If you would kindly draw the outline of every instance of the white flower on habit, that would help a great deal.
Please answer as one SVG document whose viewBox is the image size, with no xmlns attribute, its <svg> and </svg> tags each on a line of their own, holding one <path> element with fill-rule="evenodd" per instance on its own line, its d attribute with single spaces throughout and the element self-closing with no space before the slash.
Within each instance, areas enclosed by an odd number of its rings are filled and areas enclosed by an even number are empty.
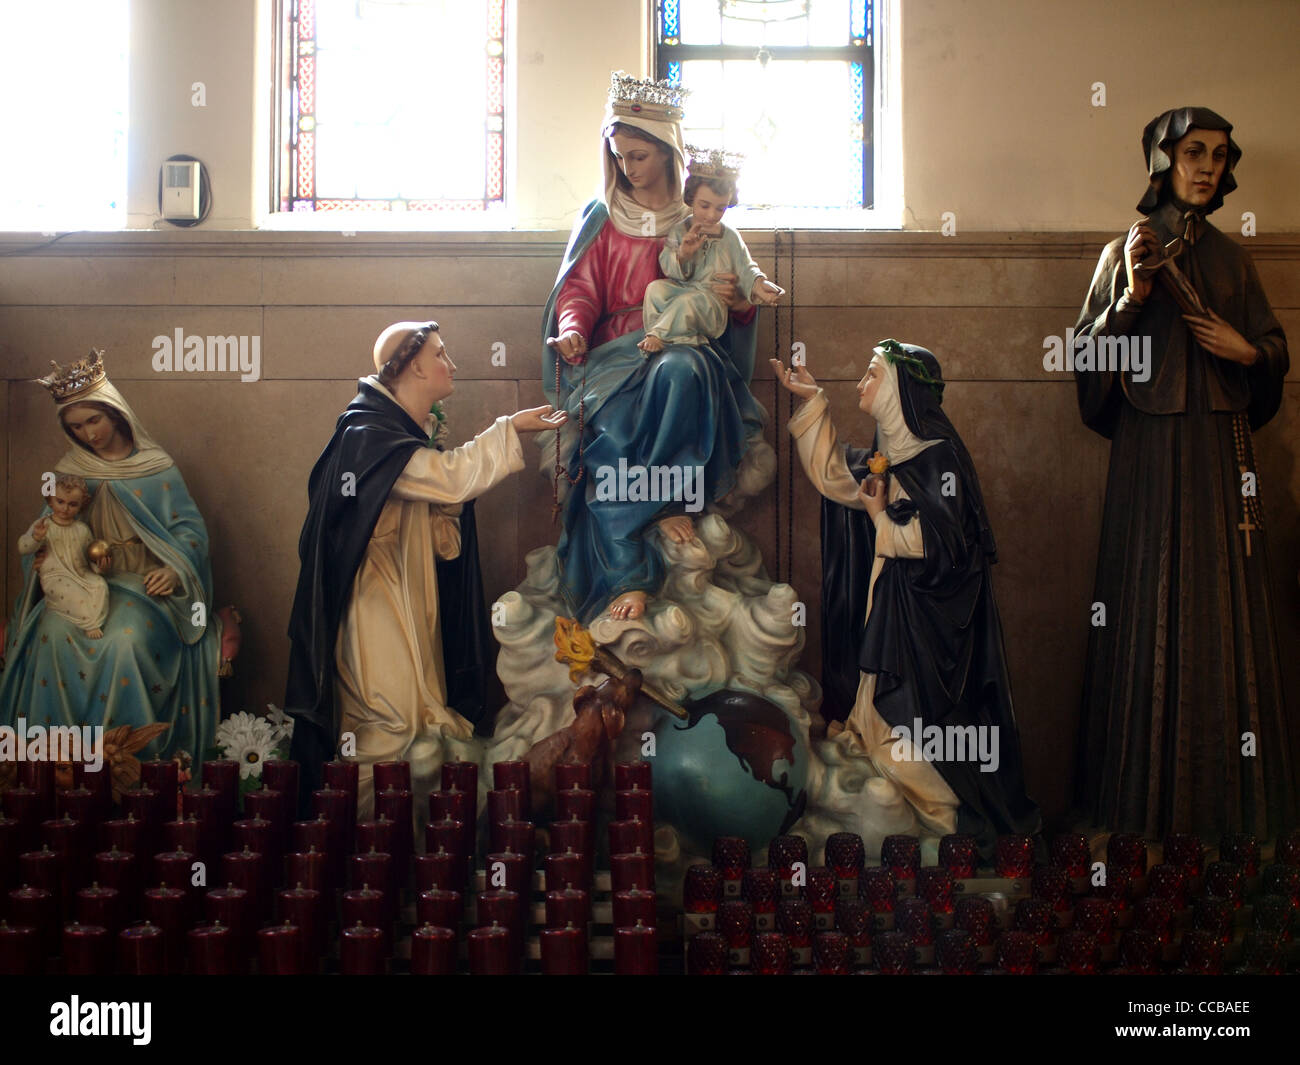
<svg viewBox="0 0 1300 1065">
<path fill-rule="evenodd" d="M 268 712 L 265 719 L 270 722 L 273 728 L 277 743 L 281 740 L 291 738 L 294 727 L 294 719 L 286 714 L 284 710 L 272 703 L 267 703 Z"/>
<path fill-rule="evenodd" d="M 276 744 L 275 728 L 268 720 L 245 712 L 238 712 L 219 724 L 216 733 L 216 742 L 223 750 L 225 756 L 240 763 L 240 779 L 261 778 L 263 762 L 272 754 Z"/>
</svg>

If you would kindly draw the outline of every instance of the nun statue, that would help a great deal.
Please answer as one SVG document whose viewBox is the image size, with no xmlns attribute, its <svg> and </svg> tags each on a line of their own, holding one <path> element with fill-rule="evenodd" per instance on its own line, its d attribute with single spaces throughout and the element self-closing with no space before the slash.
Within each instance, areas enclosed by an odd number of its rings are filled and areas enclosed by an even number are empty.
<svg viewBox="0 0 1300 1065">
<path fill-rule="evenodd" d="M 779 382 L 803 402 L 788 422 L 803 469 L 822 496 L 824 681 L 827 691 L 856 689 L 846 722 L 833 722 L 827 734 L 849 754 L 864 757 L 905 795 L 923 827 L 937 836 L 958 831 L 976 836 L 982 856 L 990 859 L 999 833 L 1035 836 L 1041 852 L 1041 818 L 1036 804 L 1026 794 L 1003 637 L 989 569 L 997 554 L 975 469 L 964 443 L 940 406 L 944 383 L 937 358 L 924 348 L 887 339 L 879 344 L 857 389 L 860 409 L 876 421 L 873 453 L 841 445 L 829 417 L 826 395 L 805 367 L 790 369 L 771 361 Z"/>
</svg>

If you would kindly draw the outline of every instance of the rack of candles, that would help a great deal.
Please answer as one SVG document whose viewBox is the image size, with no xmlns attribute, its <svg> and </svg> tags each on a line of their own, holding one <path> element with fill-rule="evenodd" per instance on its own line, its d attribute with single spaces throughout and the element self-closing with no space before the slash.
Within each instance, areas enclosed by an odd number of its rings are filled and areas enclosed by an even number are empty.
<svg viewBox="0 0 1300 1065">
<path fill-rule="evenodd" d="M 1279 838 L 1268 862 L 1256 837 L 1230 834 L 1220 840 L 1215 862 L 1199 837 L 1173 833 L 1158 846 L 1119 832 L 1110 836 L 1096 860 L 1085 836 L 1064 834 L 1051 840 L 1048 862 L 1036 862 L 1039 845 L 1029 837 L 1001 836 L 986 866 L 973 836 L 948 835 L 924 849 L 915 837 L 889 836 L 882 841 L 879 859 L 869 862 L 861 837 L 836 832 L 826 840 L 822 865 L 810 865 L 807 840 L 793 835 L 775 837 L 766 848 L 766 864 L 754 864 L 749 840 L 726 836 L 713 841 L 712 861 L 687 867 L 682 891 L 686 973 L 696 975 L 803 971 L 832 974 L 863 970 L 889 974 L 925 971 L 949 973 L 1057 971 L 1083 975 L 1102 973 L 1279 973 L 1300 968 L 1300 831 Z M 923 849 L 937 856 L 937 865 L 923 863 Z"/>
</svg>

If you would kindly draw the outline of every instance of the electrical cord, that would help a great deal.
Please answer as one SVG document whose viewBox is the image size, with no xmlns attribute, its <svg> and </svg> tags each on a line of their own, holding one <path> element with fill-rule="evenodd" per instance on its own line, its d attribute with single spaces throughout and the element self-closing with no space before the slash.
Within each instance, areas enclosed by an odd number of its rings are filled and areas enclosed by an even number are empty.
<svg viewBox="0 0 1300 1065">
<path fill-rule="evenodd" d="M 172 162 L 200 162 L 199 204 L 200 214 L 197 219 L 162 218 L 161 220 L 178 227 L 191 227 L 199 225 L 205 221 L 211 212 L 212 198 L 208 169 L 198 158 L 189 155 L 179 154 L 164 160 L 164 164 Z M 158 210 L 161 217 L 162 211 L 163 181 L 164 170 L 160 168 L 158 190 Z"/>
</svg>

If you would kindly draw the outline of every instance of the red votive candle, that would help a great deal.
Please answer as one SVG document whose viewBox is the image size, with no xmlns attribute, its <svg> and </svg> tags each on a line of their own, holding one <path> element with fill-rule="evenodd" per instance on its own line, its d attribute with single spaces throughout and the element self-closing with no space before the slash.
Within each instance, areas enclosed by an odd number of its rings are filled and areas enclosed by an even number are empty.
<svg viewBox="0 0 1300 1065">
<path fill-rule="evenodd" d="M 244 810 L 247 818 L 264 820 L 271 824 L 277 848 L 283 848 L 288 836 L 288 830 L 291 820 L 286 811 L 287 800 L 285 795 L 277 790 L 264 788 L 244 794 Z"/>
<path fill-rule="evenodd" d="M 1261 856 L 1261 848 L 1256 836 L 1248 834 L 1226 834 L 1220 840 L 1219 857 L 1221 861 L 1232 862 L 1241 866 L 1244 875 L 1248 878 L 1259 875 Z"/>
<path fill-rule="evenodd" d="M 950 834 L 942 837 L 939 844 L 938 859 L 940 866 L 949 869 L 955 879 L 969 879 L 975 877 L 978 863 L 978 845 L 975 837 L 967 834 Z"/>
<path fill-rule="evenodd" d="M 917 888 L 919 896 L 925 900 L 934 914 L 948 914 L 954 912 L 955 879 L 950 868 L 941 867 L 923 868 L 918 871 Z"/>
<path fill-rule="evenodd" d="M 1115 940 L 1115 912 L 1109 900 L 1095 897 L 1082 898 L 1076 903 L 1073 928 L 1091 933 L 1099 945 L 1111 945 Z"/>
<path fill-rule="evenodd" d="M 0 976 L 40 975 L 43 971 L 45 954 L 38 929 L 28 925 L 11 925 L 0 919 Z"/>
<path fill-rule="evenodd" d="M 697 914 L 716 913 L 721 900 L 723 875 L 715 866 L 698 864 L 687 867 L 683 891 L 685 913 Z"/>
<path fill-rule="evenodd" d="M 200 821 L 196 818 L 171 820 L 163 824 L 162 840 L 167 851 L 181 851 L 193 854 L 202 853 L 203 841 Z"/>
<path fill-rule="evenodd" d="M 118 969 L 122 975 L 166 975 L 166 942 L 163 930 L 157 926 L 147 922 L 123 930 L 118 934 L 117 947 Z"/>
<path fill-rule="evenodd" d="M 386 949 L 384 932 L 379 928 L 357 924 L 344 929 L 340 935 L 340 972 L 344 975 L 381 975 L 385 972 Z"/>
<path fill-rule="evenodd" d="M 143 911 L 146 922 L 156 925 L 163 930 L 167 968 L 169 972 L 179 972 L 182 964 L 184 934 L 190 922 L 190 898 L 185 890 L 167 887 L 157 887 L 146 890 L 143 894 Z"/>
<path fill-rule="evenodd" d="M 861 836 L 855 833 L 840 832 L 829 835 L 825 847 L 825 865 L 833 871 L 836 880 L 853 880 L 859 877 L 865 863 L 865 847 Z"/>
<path fill-rule="evenodd" d="M 438 852 L 416 856 L 414 860 L 417 892 L 433 889 L 464 891 L 467 885 L 468 867 L 464 857 L 444 850 Z"/>
<path fill-rule="evenodd" d="M 240 767 L 238 762 L 232 759 L 217 759 L 202 762 L 201 782 L 203 786 L 217 791 L 221 797 L 220 805 L 230 813 L 233 821 L 233 814 L 237 806 Z"/>
<path fill-rule="evenodd" d="M 25 760 L 18 763 L 19 769 L 18 775 L 20 786 L 31 789 L 38 795 L 42 819 L 48 819 L 54 812 L 55 776 L 56 764 L 50 760 Z"/>
<path fill-rule="evenodd" d="M 264 888 L 269 879 L 264 856 L 246 849 L 240 852 L 229 852 L 222 856 L 222 878 L 228 885 L 244 889 L 249 895 L 251 908 L 256 918 L 260 919 L 270 913 L 270 895 Z"/>
<path fill-rule="evenodd" d="M 122 899 L 134 898 L 138 892 L 139 875 L 139 863 L 134 855 L 114 849 L 95 855 L 92 882 L 118 891 Z M 103 924 L 101 920 L 94 920 L 82 917 L 82 923 L 95 924 Z M 112 927 L 110 931 L 117 932 Z"/>
<path fill-rule="evenodd" d="M 56 811 L 59 819 L 69 817 L 89 827 L 97 840 L 99 827 L 103 819 L 103 812 L 96 794 L 83 786 L 56 793 Z"/>
<path fill-rule="evenodd" d="M 487 792 L 487 818 L 493 832 L 496 824 L 507 819 L 524 820 L 526 816 L 524 803 L 525 793 L 519 789 L 500 789 Z"/>
<path fill-rule="evenodd" d="M 773 869 L 781 880 L 789 880 L 793 878 L 795 865 L 800 862 L 806 871 L 808 864 L 807 840 L 800 836 L 786 835 L 775 837 L 769 845 L 768 856 L 768 867 Z"/>
<path fill-rule="evenodd" d="M 510 760 L 493 763 L 493 786 L 495 790 L 517 789 L 528 795 L 531 789 L 531 769 L 528 762 L 521 760 Z"/>
<path fill-rule="evenodd" d="M 1039 945 L 1048 945 L 1053 941 L 1056 930 L 1053 907 L 1049 901 L 1039 898 L 1028 898 L 1020 900 L 1017 904 L 1013 921 L 1015 929 L 1032 935 Z"/>
<path fill-rule="evenodd" d="M 591 908 L 590 897 L 587 891 L 575 888 L 567 888 L 563 890 L 551 890 L 546 893 L 545 900 L 546 926 L 552 928 L 570 925 L 585 928 L 591 921 Z"/>
<path fill-rule="evenodd" d="M 65 976 L 105 976 L 110 974 L 112 962 L 112 940 L 107 929 L 101 926 L 86 925 L 78 923 L 70 923 L 63 928 L 62 951 Z"/>
<path fill-rule="evenodd" d="M 1146 844 L 1141 836 L 1133 833 L 1113 833 L 1107 841 L 1107 858 L 1108 874 L 1116 868 L 1125 868 L 1133 878 L 1139 878 L 1145 875 L 1147 866 Z"/>
<path fill-rule="evenodd" d="M 1279 837 L 1275 846 L 1275 854 L 1274 861 L 1279 864 L 1294 866 L 1300 866 L 1300 829 L 1294 829 Z"/>
<path fill-rule="evenodd" d="M 791 971 L 791 944 L 787 935 L 782 932 L 764 932 L 758 934 L 754 940 L 751 959 L 753 971 L 759 975 L 788 975 Z"/>
<path fill-rule="evenodd" d="M 142 854 L 143 828 L 142 823 L 131 815 L 124 818 L 108 820 L 102 823 L 101 828 L 104 848 L 114 850 L 132 855 Z"/>
<path fill-rule="evenodd" d="M 157 853 L 153 859 L 153 882 L 165 886 L 184 890 L 190 886 L 196 856 L 189 852 L 179 851 Z"/>
<path fill-rule="evenodd" d="M 195 927 L 187 933 L 189 971 L 193 975 L 228 976 L 236 974 L 233 962 L 234 948 L 231 930 L 224 925 L 217 923 Z"/>
<path fill-rule="evenodd" d="M 980 896 L 967 896 L 957 901 L 954 912 L 954 924 L 955 928 L 970 932 L 978 948 L 992 945 L 996 936 L 996 924 L 994 907 L 990 899 Z"/>
<path fill-rule="evenodd" d="M 472 796 L 477 795 L 478 785 L 478 765 L 472 762 L 460 761 L 449 761 L 443 763 L 441 769 L 441 786 L 443 790 L 454 790 L 468 793 Z"/>
<path fill-rule="evenodd" d="M 28 926 L 36 930 L 43 957 L 56 951 L 58 943 L 58 908 L 56 895 L 48 889 L 25 884 L 9 893 L 8 916 L 15 926 Z"/>
<path fill-rule="evenodd" d="M 247 850 L 264 855 L 267 862 L 267 873 L 279 865 L 280 849 L 275 838 L 273 824 L 265 819 L 254 817 L 249 817 L 234 822 L 232 826 L 232 837 L 235 850 L 239 852 Z"/>
<path fill-rule="evenodd" d="M 686 946 L 687 975 L 723 975 L 726 971 L 728 952 L 726 941 L 721 935 L 715 932 L 703 932 L 689 939 Z"/>
<path fill-rule="evenodd" d="M 63 863 L 60 855 L 45 845 L 41 850 L 28 852 L 19 856 L 19 882 L 50 891 L 55 900 L 57 910 L 61 911 L 64 900 L 70 896 L 64 891 L 63 878 Z"/>
<path fill-rule="evenodd" d="M 844 933 L 831 930 L 823 930 L 815 933 L 813 939 L 813 962 L 818 974 L 829 975 L 844 975 L 850 971 L 849 961 L 850 945 L 848 938 Z"/>
<path fill-rule="evenodd" d="M 978 950 L 973 935 L 966 930 L 954 928 L 940 932 L 936 939 L 936 960 L 942 973 L 946 975 L 974 975 L 978 962 Z"/>
<path fill-rule="evenodd" d="M 1037 972 L 1038 960 L 1038 946 L 1033 936 L 1022 931 L 1006 931 L 999 937 L 997 945 L 997 965 L 1005 972 L 1012 975 L 1032 975 Z"/>
<path fill-rule="evenodd" d="M 419 924 L 456 930 L 460 928 L 463 912 L 463 897 L 460 891 L 436 889 L 431 889 L 418 893 L 416 905 L 417 920 Z"/>
<path fill-rule="evenodd" d="M 1131 875 L 1128 869 L 1107 867 L 1105 883 L 1093 887 L 1093 894 L 1097 897 L 1106 898 L 1111 902 L 1117 914 L 1126 913 L 1130 908 Z"/>
<path fill-rule="evenodd" d="M 328 851 L 330 842 L 329 825 L 328 820 L 317 819 L 294 822 L 292 826 L 292 842 L 295 851 L 304 852 L 314 849 L 325 855 Z"/>
<path fill-rule="evenodd" d="M 391 790 L 400 791 L 411 791 L 411 774 L 410 763 L 406 761 L 388 761 L 375 763 L 373 767 L 374 787 L 376 792 Z"/>
<path fill-rule="evenodd" d="M 312 810 L 316 817 L 326 819 L 330 825 L 329 834 L 332 838 L 332 849 L 337 849 L 340 854 L 345 855 L 352 852 L 355 820 L 355 814 L 350 808 L 351 797 L 348 792 L 337 788 L 322 788 L 312 792 Z"/>
<path fill-rule="evenodd" d="M 237 967 L 244 968 L 250 953 L 251 935 L 254 928 L 254 919 L 250 897 L 244 889 L 230 886 L 208 890 L 204 899 L 204 913 L 209 923 L 219 922 L 230 928 L 235 948 L 231 959 Z"/>
<path fill-rule="evenodd" d="M 897 880 L 915 879 L 920 866 L 920 840 L 914 836 L 899 834 L 885 836 L 881 846 L 881 864 L 892 871 Z"/>
<path fill-rule="evenodd" d="M 508 930 L 511 937 L 512 956 L 520 963 L 524 945 L 523 926 L 522 897 L 518 891 L 507 889 L 497 889 L 478 893 L 476 900 L 476 920 L 482 924 L 494 923 Z"/>
<path fill-rule="evenodd" d="M 750 945 L 754 924 L 754 917 L 751 905 L 745 900 L 730 899 L 720 903 L 717 912 L 716 928 L 725 938 L 730 950 L 742 950 Z"/>
<path fill-rule="evenodd" d="M 865 868 L 859 883 L 860 896 L 866 900 L 873 913 L 880 914 L 893 912 L 895 898 L 897 891 L 897 882 L 891 869 L 881 866 Z"/>
<path fill-rule="evenodd" d="M 594 822 L 572 820 L 554 821 L 550 827 L 551 850 L 555 853 L 563 853 L 569 851 L 582 855 L 586 862 L 588 875 L 593 867 L 595 849 Z"/>
<path fill-rule="evenodd" d="M 920 947 L 934 945 L 934 919 L 929 905 L 923 898 L 911 897 L 899 901 L 896 912 L 897 929 L 907 935 L 915 946 Z"/>
<path fill-rule="evenodd" d="M 613 893 L 613 923 L 615 927 L 629 927 L 639 923 L 654 927 L 656 920 L 656 896 L 654 891 L 634 889 L 618 890 Z"/>
<path fill-rule="evenodd" d="M 1263 880 L 1263 893 L 1281 896 L 1291 901 L 1293 906 L 1300 906 L 1300 868 L 1284 865 L 1274 864 L 1265 869 Z"/>
<path fill-rule="evenodd" d="M 356 801 L 359 789 L 360 767 L 358 761 L 336 760 L 324 763 L 322 782 L 324 787 L 348 792 L 352 798 L 351 810 L 355 821 Z"/>
<path fill-rule="evenodd" d="M 324 950 L 324 935 L 326 923 L 321 892 L 299 885 L 293 888 L 280 890 L 277 894 L 278 913 L 280 920 L 298 927 L 300 931 L 301 966 L 303 973 L 314 973 L 318 970 L 320 957 Z"/>
<path fill-rule="evenodd" d="M 102 886 L 95 882 L 90 886 L 77 892 L 74 902 L 74 912 L 76 921 L 82 924 L 104 927 L 112 937 L 125 923 L 123 912 L 123 903 L 121 894 L 114 888 Z"/>
<path fill-rule="evenodd" d="M 200 822 L 201 849 L 199 853 L 203 860 L 214 864 L 223 847 L 223 841 L 228 837 L 228 822 L 223 823 L 225 812 L 221 793 L 212 788 L 204 787 L 197 790 L 183 790 L 182 795 L 182 804 L 185 820 L 196 819 Z"/>
<path fill-rule="evenodd" d="M 715 837 L 711 848 L 712 864 L 724 881 L 741 880 L 744 874 L 751 866 L 751 852 L 749 844 L 744 837 Z"/>
<path fill-rule="evenodd" d="M 812 907 L 814 913 L 833 913 L 838 891 L 838 886 L 834 871 L 824 867 L 815 867 L 808 870 L 806 890 L 806 896 Z"/>
<path fill-rule="evenodd" d="M 262 771 L 263 790 L 280 793 L 282 806 L 282 816 L 285 821 L 291 821 L 298 805 L 300 772 L 299 763 L 292 760 L 273 759 L 264 761 Z"/>
<path fill-rule="evenodd" d="M 872 913 L 864 900 L 856 898 L 839 899 L 836 905 L 835 923 L 836 928 L 847 936 L 851 947 L 858 948 L 870 946 L 873 922 Z"/>
<path fill-rule="evenodd" d="M 1148 874 L 1148 894 L 1168 900 L 1176 912 L 1187 908 L 1186 875 L 1182 867 L 1166 863 L 1152 866 Z"/>
<path fill-rule="evenodd" d="M 1241 908 L 1243 902 L 1245 886 L 1245 879 L 1242 867 L 1238 864 L 1226 861 L 1216 861 L 1207 867 L 1204 880 L 1204 894 L 1228 900 L 1235 909 Z"/>
<path fill-rule="evenodd" d="M 637 820 L 618 820 L 609 822 L 608 829 L 610 855 L 633 853 L 639 849 L 648 852 L 653 848 L 647 844 L 646 822 Z M 554 826 L 552 826 L 553 845 L 560 845 L 554 841 Z M 576 824 L 582 822 L 567 822 L 567 824 Z"/>
<path fill-rule="evenodd" d="M 590 790 L 592 786 L 592 766 L 588 763 L 561 763 L 554 767 L 555 786 L 557 793 L 573 790 Z"/>
<path fill-rule="evenodd" d="M 503 852 L 486 855 L 485 862 L 488 884 L 497 883 L 499 871 L 503 876 L 505 889 L 516 894 L 520 910 L 520 918 L 522 922 L 532 897 L 532 871 L 531 862 L 522 855 L 512 852 Z"/>
<path fill-rule="evenodd" d="M 1193 929 L 1186 932 L 1183 937 L 1182 948 L 1182 961 L 1184 970 L 1191 973 L 1205 975 L 1221 975 L 1223 968 L 1223 944 L 1211 933 Z"/>
<path fill-rule="evenodd" d="M 477 819 L 476 796 L 474 792 L 454 790 L 445 790 L 437 792 L 431 792 L 429 798 L 430 821 L 453 819 L 462 823 L 462 835 L 460 844 L 454 850 L 463 855 L 472 866 L 477 847 L 476 833 Z"/>
<path fill-rule="evenodd" d="M 327 856 L 313 847 L 305 852 L 295 852 L 287 855 L 287 878 L 288 882 L 302 885 L 318 892 L 323 896 L 328 896 L 330 889 L 328 862 Z"/>
<path fill-rule="evenodd" d="M 94 795 L 100 819 L 106 817 L 113 804 L 111 772 L 103 763 L 98 770 L 92 770 L 83 763 L 73 762 L 73 777 L 74 787 L 87 789 Z"/>
<path fill-rule="evenodd" d="M 995 872 L 997 877 L 1011 879 L 1026 879 L 1032 875 L 1034 863 L 1034 842 L 1032 837 L 1023 835 L 1004 835 L 998 837 L 995 846 Z"/>
<path fill-rule="evenodd" d="M 1189 878 L 1202 876 L 1204 859 L 1204 847 L 1200 837 L 1193 834 L 1173 833 L 1165 837 L 1163 852 L 1164 862 L 1181 867 Z"/>
<path fill-rule="evenodd" d="M 22 851 L 30 850 L 39 845 L 40 824 L 44 817 L 41 796 L 33 789 L 20 785 L 8 790 L 1 795 L 5 816 L 17 822 L 18 848 Z"/>
<path fill-rule="evenodd" d="M 1212 897 L 1203 897 L 1197 901 L 1193 917 L 1193 928 L 1215 934 L 1225 945 L 1231 942 L 1234 928 L 1234 909 L 1229 901 Z"/>
<path fill-rule="evenodd" d="M 391 924 L 389 907 L 385 894 L 364 884 L 359 888 L 344 892 L 341 897 L 341 924 L 345 927 L 350 927 L 359 923 L 365 926 L 379 928 L 384 932 L 386 957 L 391 953 Z"/>
<path fill-rule="evenodd" d="M 777 928 L 786 934 L 792 947 L 802 948 L 810 945 L 814 922 L 812 907 L 806 899 L 787 898 L 782 900 L 777 904 L 776 919 Z"/>
<path fill-rule="evenodd" d="M 764 868 L 751 868 L 745 870 L 742 880 L 741 897 L 750 902 L 756 914 L 764 914 L 775 913 L 779 892 L 779 885 L 775 870 Z"/>
<path fill-rule="evenodd" d="M 260 972 L 264 975 L 302 975 L 302 957 L 301 934 L 299 927 L 287 924 L 266 927 L 256 931 Z"/>
<path fill-rule="evenodd" d="M 568 851 L 562 854 L 550 854 L 544 857 L 545 885 L 547 891 L 557 891 L 569 886 L 581 888 L 586 886 L 584 878 L 585 870 L 585 863 L 582 855 Z"/>
<path fill-rule="evenodd" d="M 153 790 L 157 796 L 157 810 L 159 818 L 163 823 L 176 819 L 179 815 L 179 765 L 173 760 L 158 759 L 141 763 L 141 784 L 146 788 Z"/>
<path fill-rule="evenodd" d="M 160 839 L 163 818 L 160 816 L 157 793 L 148 788 L 138 788 L 121 794 L 121 807 L 128 817 L 133 817 L 140 825 L 142 846 L 150 850 L 156 850 Z"/>
<path fill-rule="evenodd" d="M 364 853 L 356 853 L 349 858 L 349 878 L 353 888 L 366 884 L 383 892 L 390 905 L 394 906 L 395 900 L 392 859 L 391 854 L 374 851 Z"/>
<path fill-rule="evenodd" d="M 544 928 L 539 933 L 542 967 L 543 973 L 547 975 L 586 975 L 589 970 L 589 958 L 585 931 L 570 924 L 562 928 Z"/>
<path fill-rule="evenodd" d="M 489 926 L 477 928 L 469 932 L 467 938 L 471 975 L 508 975 L 514 971 L 511 933 L 497 922 Z"/>
<path fill-rule="evenodd" d="M 652 856 L 635 850 L 632 854 L 613 855 L 610 860 L 611 882 L 614 892 L 636 889 L 643 891 L 653 892 L 655 888 L 654 860 Z M 636 922 L 625 922 L 632 925 Z"/>
<path fill-rule="evenodd" d="M 457 960 L 457 937 L 453 929 L 426 923 L 411 932 L 411 945 L 410 971 L 412 975 L 451 975 L 455 973 Z"/>
<path fill-rule="evenodd" d="M 1068 877 L 1073 878 L 1089 875 L 1091 863 L 1090 851 L 1086 836 L 1072 833 L 1059 835 L 1053 838 L 1051 845 L 1052 864 L 1064 870 Z"/>
<path fill-rule="evenodd" d="M 1031 889 L 1034 897 L 1044 899 L 1050 902 L 1054 911 L 1063 912 L 1070 910 L 1073 905 L 1070 881 L 1064 869 L 1053 866 L 1038 866 L 1033 870 Z"/>
<path fill-rule="evenodd" d="M 12 886 L 10 881 L 16 871 L 17 856 L 20 852 L 18 845 L 18 822 L 0 813 L 0 895 Z"/>
<path fill-rule="evenodd" d="M 512 851 L 523 855 L 528 859 L 531 867 L 536 849 L 536 830 L 533 821 L 507 819 L 500 822 L 493 826 L 499 839 L 499 846 L 494 846 L 493 850 Z"/>
<path fill-rule="evenodd" d="M 87 843 L 87 827 L 65 815 L 62 819 L 47 819 L 42 825 L 43 844 L 59 856 L 62 896 L 66 898 L 87 881 L 89 851 Z"/>
<path fill-rule="evenodd" d="M 1174 910 L 1168 900 L 1150 896 L 1140 899 L 1134 909 L 1134 927 L 1154 934 L 1161 943 L 1172 943 Z"/>
<path fill-rule="evenodd" d="M 652 771 L 650 762 L 643 760 L 620 762 L 615 765 L 614 786 L 616 791 L 625 790 L 636 788 L 647 790 L 652 789 Z"/>
<path fill-rule="evenodd" d="M 657 961 L 657 929 L 638 922 L 637 926 L 615 928 L 615 975 L 656 975 L 658 970 Z"/>
<path fill-rule="evenodd" d="M 556 792 L 556 820 L 567 820 L 594 821 L 596 816 L 596 794 L 593 790 L 578 788 L 570 788 Z"/>
<path fill-rule="evenodd" d="M 617 820 L 630 820 L 653 821 L 653 793 L 648 790 L 634 788 L 615 792 L 615 814 Z"/>
<path fill-rule="evenodd" d="M 389 789 L 375 792 L 375 815 L 394 822 L 392 850 L 396 883 L 403 886 L 407 882 L 414 845 L 413 797 L 409 789 Z"/>
<path fill-rule="evenodd" d="M 372 851 L 391 854 L 394 843 L 394 835 L 395 823 L 386 818 L 364 821 L 356 823 L 356 852 L 363 854 Z"/>
</svg>

